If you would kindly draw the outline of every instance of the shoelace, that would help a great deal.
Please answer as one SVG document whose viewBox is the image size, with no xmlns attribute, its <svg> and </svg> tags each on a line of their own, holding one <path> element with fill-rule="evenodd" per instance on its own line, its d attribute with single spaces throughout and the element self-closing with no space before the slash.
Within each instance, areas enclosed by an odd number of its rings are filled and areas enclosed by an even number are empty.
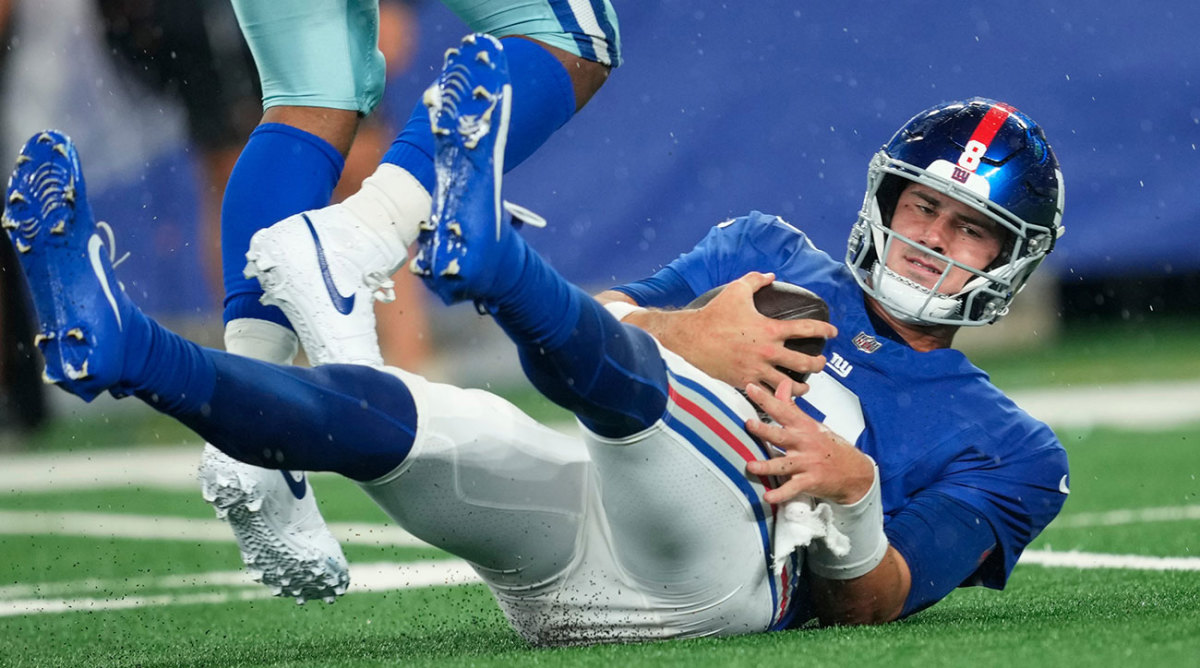
<svg viewBox="0 0 1200 668">
<path fill-rule="evenodd" d="M 374 300 L 384 303 L 388 303 L 392 302 L 396 299 L 394 287 L 395 287 L 394 281 L 385 273 L 381 271 L 374 271 L 366 273 L 364 277 L 364 282 Z"/>
</svg>

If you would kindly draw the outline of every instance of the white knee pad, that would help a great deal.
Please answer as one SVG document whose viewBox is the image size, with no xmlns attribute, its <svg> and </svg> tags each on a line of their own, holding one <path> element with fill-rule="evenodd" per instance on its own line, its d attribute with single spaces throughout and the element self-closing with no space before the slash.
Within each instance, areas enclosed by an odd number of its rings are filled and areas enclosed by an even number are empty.
<svg viewBox="0 0 1200 668">
<path fill-rule="evenodd" d="M 417 407 L 418 430 L 407 460 L 389 474 L 361 486 L 398 524 L 419 538 L 471 562 L 490 584 L 506 587 L 532 587 L 556 578 L 573 561 L 587 504 L 590 462 L 582 442 L 542 426 L 501 398 L 480 390 L 469 390 L 430 382 L 412 373 L 389 367 L 385 368 L 406 383 Z"/>
</svg>

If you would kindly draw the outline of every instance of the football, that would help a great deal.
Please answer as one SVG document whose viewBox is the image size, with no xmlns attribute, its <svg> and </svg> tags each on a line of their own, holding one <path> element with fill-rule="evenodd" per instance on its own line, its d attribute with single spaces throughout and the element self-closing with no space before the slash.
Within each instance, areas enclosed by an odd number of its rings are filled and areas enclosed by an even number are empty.
<svg viewBox="0 0 1200 668">
<path fill-rule="evenodd" d="M 757 310 L 765 316 L 780 320 L 815 319 L 829 322 L 829 307 L 823 299 L 808 289 L 792 284 L 780 281 L 775 281 L 754 293 L 754 303 Z M 785 343 L 786 348 L 812 356 L 822 355 L 826 339 L 816 337 L 788 339 Z M 704 293 L 688 304 L 686 308 L 701 308 L 723 291 L 726 286 L 719 286 Z M 806 382 L 808 374 L 777 367 L 797 382 Z"/>
</svg>

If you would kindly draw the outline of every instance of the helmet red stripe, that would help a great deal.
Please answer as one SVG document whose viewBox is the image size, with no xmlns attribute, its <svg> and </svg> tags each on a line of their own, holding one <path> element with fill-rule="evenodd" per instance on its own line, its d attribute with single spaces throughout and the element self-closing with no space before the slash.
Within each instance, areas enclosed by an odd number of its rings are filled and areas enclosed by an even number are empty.
<svg viewBox="0 0 1200 668">
<path fill-rule="evenodd" d="M 996 104 L 990 108 L 972 134 L 970 140 L 979 142 L 985 146 L 989 146 L 997 133 L 1015 109 L 1005 104 Z"/>
</svg>

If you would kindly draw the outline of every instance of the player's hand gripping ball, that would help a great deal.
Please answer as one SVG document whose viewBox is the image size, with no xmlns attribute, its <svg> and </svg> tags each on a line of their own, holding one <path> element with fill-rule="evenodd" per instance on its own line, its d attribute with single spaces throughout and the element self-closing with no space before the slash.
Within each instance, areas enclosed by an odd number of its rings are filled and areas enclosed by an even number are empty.
<svg viewBox="0 0 1200 668">
<path fill-rule="evenodd" d="M 758 312 L 767 317 L 779 320 L 791 320 L 810 319 L 829 322 L 829 309 L 825 301 L 810 290 L 787 282 L 775 281 L 754 293 L 754 304 Z M 788 339 L 784 345 L 789 349 L 810 356 L 823 355 L 826 339 L 818 337 Z M 724 290 L 726 286 L 719 286 L 704 293 L 688 304 L 686 308 L 695 309 L 702 308 Z M 781 367 L 776 367 L 797 382 L 805 383 L 809 375 Z"/>
</svg>

